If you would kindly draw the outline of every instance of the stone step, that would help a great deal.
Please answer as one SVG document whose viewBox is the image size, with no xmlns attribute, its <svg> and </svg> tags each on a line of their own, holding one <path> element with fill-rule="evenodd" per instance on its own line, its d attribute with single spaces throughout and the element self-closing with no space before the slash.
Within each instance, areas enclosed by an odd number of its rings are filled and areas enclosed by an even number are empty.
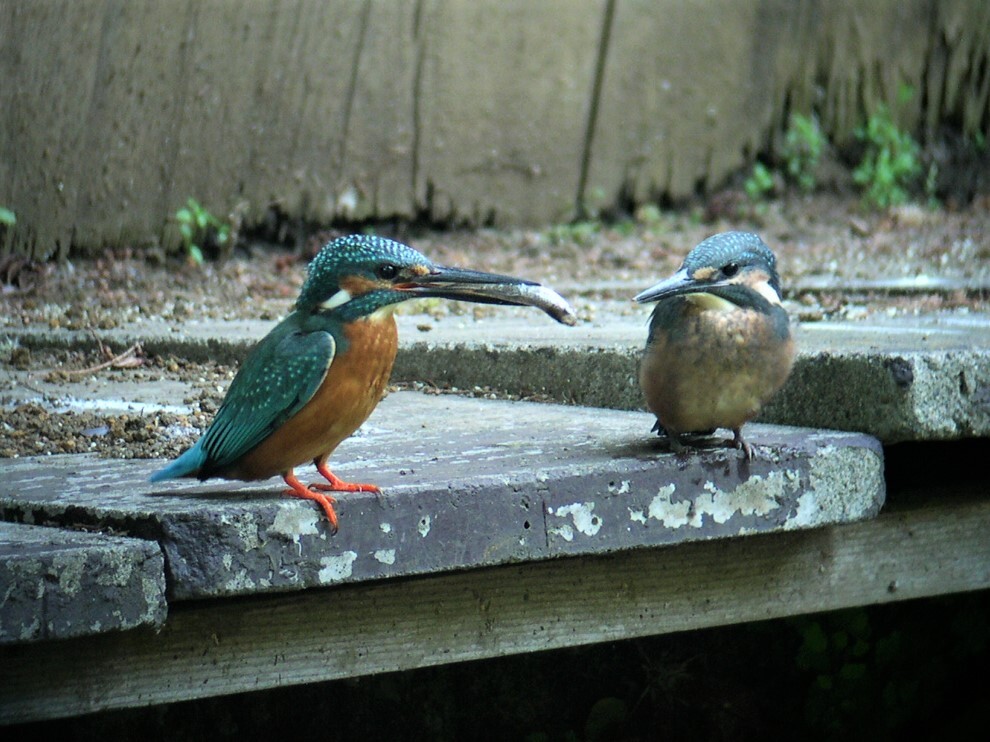
<svg viewBox="0 0 990 742">
<path fill-rule="evenodd" d="M 718 437 L 704 447 L 675 456 L 650 431 L 652 417 L 646 413 L 401 392 L 389 394 L 358 434 L 341 444 L 330 466 L 343 479 L 378 483 L 383 494 L 341 494 L 338 498 L 339 533 L 332 535 L 319 508 L 312 503 L 280 496 L 285 486 L 277 479 L 254 483 L 180 481 L 151 484 L 146 479 L 162 462 L 109 460 L 77 455 L 6 460 L 0 489 L 0 505 L 7 519 L 63 526 L 75 524 L 158 542 L 165 554 L 169 601 L 276 592 L 576 555 L 588 555 L 744 535 L 811 528 L 869 518 L 877 514 L 886 495 L 880 442 L 861 434 L 755 425 L 745 429 L 756 456 L 748 462 Z M 309 482 L 316 472 L 304 469 L 299 476 Z"/>
<path fill-rule="evenodd" d="M 21 524 L 0 522 L 0 645 L 69 638 L 147 626 L 162 626 L 166 616 L 164 559 L 158 544 L 145 540 Z M 34 516 L 19 505 L 16 509 L 18 517 L 26 518 Z M 44 468 L 43 461 L 35 465 L 36 473 Z M 5 473 L 3 490 L 10 494 Z"/>
<path fill-rule="evenodd" d="M 990 436 L 990 315 L 945 313 L 912 318 L 874 319 L 860 322 L 820 322 L 795 324 L 799 360 L 786 386 L 760 417 L 763 422 L 864 432 L 888 443 Z M 464 389 L 486 387 L 516 396 L 539 394 L 556 401 L 625 410 L 642 409 L 642 397 L 636 380 L 638 363 L 646 333 L 647 312 L 621 312 L 613 307 L 573 329 L 532 317 L 532 310 L 501 308 L 480 319 L 455 315 L 436 320 L 423 315 L 400 315 L 400 351 L 392 379 L 399 381 L 423 381 Z M 101 340 L 121 350 L 138 341 L 147 353 L 236 364 L 273 322 L 192 322 L 175 327 L 153 322 L 102 333 Z M 93 348 L 95 343 L 91 332 L 6 329 L 6 338 L 32 348 Z M 2 395 L 7 402 L 37 398 L 37 382 L 25 387 L 15 380 Z M 104 399 L 126 399 L 134 393 L 146 400 L 153 390 L 131 390 Z M 73 386 L 62 385 L 51 392 L 73 395 Z M 177 398 L 172 391 L 155 401 L 166 403 Z"/>
</svg>

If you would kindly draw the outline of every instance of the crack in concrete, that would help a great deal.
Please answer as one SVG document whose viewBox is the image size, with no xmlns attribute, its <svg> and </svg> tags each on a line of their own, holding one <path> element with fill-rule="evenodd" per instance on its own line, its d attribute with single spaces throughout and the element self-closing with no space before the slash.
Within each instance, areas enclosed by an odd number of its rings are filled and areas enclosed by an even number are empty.
<svg viewBox="0 0 990 742">
<path fill-rule="evenodd" d="M 615 9 L 615 0 L 606 0 L 603 17 L 594 77 L 589 105 L 587 122 L 583 145 L 580 167 L 580 172 L 575 204 L 575 211 L 578 218 L 585 218 L 586 214 L 585 199 L 585 194 L 592 153 L 592 149 L 602 94 L 603 82 Z"/>
</svg>

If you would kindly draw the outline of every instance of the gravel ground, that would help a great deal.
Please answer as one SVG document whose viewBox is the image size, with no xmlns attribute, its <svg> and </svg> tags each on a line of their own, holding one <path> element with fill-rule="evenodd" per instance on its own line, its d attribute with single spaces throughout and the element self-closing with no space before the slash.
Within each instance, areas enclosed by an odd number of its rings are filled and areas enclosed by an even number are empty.
<svg viewBox="0 0 990 742">
<path fill-rule="evenodd" d="M 192 443 L 210 420 L 235 369 L 225 366 L 186 363 L 183 359 L 148 357 L 139 349 L 119 358 L 108 351 L 89 353 L 36 353 L 2 340 L 4 328 L 43 327 L 92 331 L 97 339 L 103 330 L 154 318 L 177 326 L 193 318 L 274 320 L 288 313 L 304 278 L 306 262 L 326 240 L 343 232 L 322 232 L 294 249 L 249 241 L 225 261 L 194 265 L 179 258 L 123 250 L 95 260 L 36 265 L 9 258 L 0 263 L 0 457 L 92 451 L 110 457 L 172 457 Z M 410 243 L 438 262 L 525 276 L 559 288 L 592 315 L 597 301 L 621 299 L 674 271 L 690 248 L 714 232 L 739 229 L 759 232 L 777 254 L 788 305 L 795 320 L 866 319 L 879 311 L 889 316 L 935 311 L 988 312 L 990 295 L 972 286 L 990 286 L 990 196 L 979 197 L 963 209 L 930 209 L 912 205 L 881 213 L 866 213 L 855 198 L 830 195 L 785 198 L 755 209 L 729 193 L 693 210 L 662 212 L 650 208 L 623 222 L 611 225 L 584 224 L 540 230 L 378 231 Z M 11 404 L 3 395 L 15 385 L 67 385 L 92 377 L 132 382 L 175 381 L 187 389 L 180 412 L 122 413 L 58 411 L 41 404 Z M 915 278 L 922 275 L 962 281 L 959 288 L 922 293 L 858 292 L 827 288 L 801 289 L 813 279 L 838 288 L 851 281 Z M 483 314 L 492 308 L 432 301 L 413 308 L 439 320 L 450 314 Z"/>
</svg>

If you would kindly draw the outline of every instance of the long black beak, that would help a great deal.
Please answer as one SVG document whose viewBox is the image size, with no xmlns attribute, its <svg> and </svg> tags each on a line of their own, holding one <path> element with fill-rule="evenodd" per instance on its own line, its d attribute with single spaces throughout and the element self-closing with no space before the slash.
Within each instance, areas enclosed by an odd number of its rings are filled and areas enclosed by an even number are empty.
<svg viewBox="0 0 990 742">
<path fill-rule="evenodd" d="M 635 302 L 642 303 L 657 301 L 674 296 L 702 291 L 706 291 L 723 284 L 717 283 L 707 283 L 703 285 L 690 277 L 686 269 L 682 268 L 670 277 L 644 290 L 634 297 Z"/>
<path fill-rule="evenodd" d="M 525 306 L 533 306 L 541 309 L 559 322 L 570 325 L 575 324 L 576 320 L 573 310 L 565 300 L 549 288 L 535 282 L 510 276 L 458 268 L 434 265 L 430 272 L 395 285 L 396 289 L 422 297 L 436 297 L 480 303 Z"/>
<path fill-rule="evenodd" d="M 497 304 L 513 304 L 518 305 L 524 303 L 514 299 L 519 287 L 526 286 L 539 286 L 534 282 L 509 276 L 465 269 L 441 266 L 434 266 L 432 271 L 425 275 L 416 277 L 407 283 L 400 284 L 395 287 L 416 295 Z"/>
</svg>

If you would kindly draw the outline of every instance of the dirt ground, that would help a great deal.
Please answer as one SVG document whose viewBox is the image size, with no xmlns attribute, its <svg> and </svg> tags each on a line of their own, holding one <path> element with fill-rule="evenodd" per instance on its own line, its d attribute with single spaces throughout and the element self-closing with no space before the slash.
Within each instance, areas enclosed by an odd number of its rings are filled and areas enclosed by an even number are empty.
<svg viewBox="0 0 990 742">
<path fill-rule="evenodd" d="M 315 233 L 294 247 L 246 239 L 227 260 L 194 265 L 180 256 L 167 257 L 155 252 L 119 251 L 99 259 L 37 265 L 10 258 L 0 263 L 0 457 L 93 451 L 111 457 L 172 457 L 191 444 L 208 424 L 235 369 L 217 364 L 191 364 L 180 358 L 147 357 L 139 347 L 120 357 L 107 350 L 92 353 L 31 351 L 3 338 L 5 328 L 42 327 L 91 331 L 98 340 L 100 332 L 140 320 L 157 319 L 177 326 L 193 318 L 274 320 L 288 313 L 305 276 L 305 265 L 323 243 L 345 231 Z M 609 224 L 589 223 L 537 230 L 435 231 L 405 227 L 376 229 L 377 233 L 408 242 L 437 262 L 519 275 L 559 288 L 577 305 L 592 313 L 597 301 L 621 299 L 673 272 L 691 247 L 713 233 L 733 229 L 757 231 L 777 254 L 788 309 L 795 321 L 863 320 L 879 312 L 892 317 L 933 311 L 988 312 L 990 297 L 982 287 L 990 286 L 990 196 L 981 196 L 958 210 L 907 205 L 882 213 L 867 212 L 855 196 L 791 196 L 757 207 L 744 205 L 731 193 L 692 208 L 666 212 L 648 208 L 627 219 Z M 190 391 L 182 401 L 193 413 L 160 412 L 148 414 L 60 411 L 43 402 L 12 405 L 7 390 L 37 380 L 64 385 L 97 375 L 137 382 L 167 380 L 183 382 Z M 851 281 L 915 278 L 922 275 L 960 281 L 958 288 L 926 292 L 846 290 Z M 491 308 L 434 302 L 412 310 L 429 312 L 431 322 L 466 312 L 483 314 Z M 810 280 L 827 285 L 810 289 Z"/>
</svg>

